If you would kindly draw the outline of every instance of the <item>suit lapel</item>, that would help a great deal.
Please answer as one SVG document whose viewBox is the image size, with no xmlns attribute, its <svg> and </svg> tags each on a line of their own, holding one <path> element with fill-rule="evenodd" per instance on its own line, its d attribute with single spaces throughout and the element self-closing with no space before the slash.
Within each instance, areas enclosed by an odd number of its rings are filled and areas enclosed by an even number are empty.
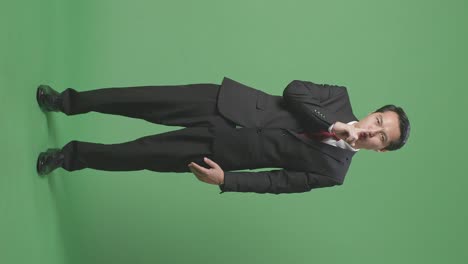
<svg viewBox="0 0 468 264">
<path fill-rule="evenodd" d="M 349 159 L 351 159 L 355 152 L 347 149 L 343 149 L 338 147 L 332 146 L 328 144 L 311 139 L 307 137 L 300 136 L 299 133 L 294 131 L 290 129 L 286 129 L 287 131 L 300 140 L 309 146 L 316 149 L 340 162 L 344 162 Z"/>
</svg>

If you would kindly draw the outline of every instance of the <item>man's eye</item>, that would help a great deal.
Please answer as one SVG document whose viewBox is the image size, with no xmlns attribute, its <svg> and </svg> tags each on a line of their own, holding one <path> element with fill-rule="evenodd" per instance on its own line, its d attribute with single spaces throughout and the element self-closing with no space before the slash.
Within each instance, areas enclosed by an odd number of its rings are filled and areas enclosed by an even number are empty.
<svg viewBox="0 0 468 264">
<path fill-rule="evenodd" d="M 377 123 L 380 124 L 379 120 L 380 121 L 378 118 L 379 117 L 376 117 Z"/>
</svg>

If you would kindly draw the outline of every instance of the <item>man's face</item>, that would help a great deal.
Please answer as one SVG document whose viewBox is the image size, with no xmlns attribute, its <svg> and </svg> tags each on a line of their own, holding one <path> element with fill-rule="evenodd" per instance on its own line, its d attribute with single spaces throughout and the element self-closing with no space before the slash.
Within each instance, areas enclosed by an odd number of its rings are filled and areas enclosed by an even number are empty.
<svg viewBox="0 0 468 264">
<path fill-rule="evenodd" d="M 373 130 L 378 131 L 371 136 L 358 139 L 355 144 L 355 148 L 359 148 L 373 150 L 380 152 L 387 150 L 382 150 L 390 144 L 390 142 L 398 140 L 400 136 L 399 119 L 398 114 L 392 111 L 387 111 L 383 113 L 376 112 L 370 114 L 363 119 L 358 122 L 353 124 L 355 127 Z"/>
</svg>

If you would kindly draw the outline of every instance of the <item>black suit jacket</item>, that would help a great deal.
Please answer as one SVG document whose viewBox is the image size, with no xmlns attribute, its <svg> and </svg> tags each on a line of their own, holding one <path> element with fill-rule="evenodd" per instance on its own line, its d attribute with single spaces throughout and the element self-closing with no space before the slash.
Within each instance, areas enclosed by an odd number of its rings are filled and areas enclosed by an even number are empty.
<svg viewBox="0 0 468 264">
<path fill-rule="evenodd" d="M 355 152 L 330 145 L 301 136 L 297 134 L 304 131 L 313 132 L 321 130 L 326 130 L 336 121 L 347 123 L 358 119 L 354 116 L 346 88 L 342 86 L 319 84 L 307 81 L 294 80 L 287 85 L 283 92 L 283 96 L 271 95 L 225 77 L 222 82 L 218 96 L 217 108 L 222 116 L 239 125 L 237 129 L 217 129 L 213 147 L 214 161 L 218 163 L 225 172 L 224 184 L 219 186 L 221 192 L 249 192 L 278 194 L 283 193 L 296 193 L 307 192 L 314 188 L 327 187 L 342 184 Z M 235 172 L 234 170 L 265 168 L 275 168 L 281 168 L 276 170 L 256 172 Z"/>
</svg>

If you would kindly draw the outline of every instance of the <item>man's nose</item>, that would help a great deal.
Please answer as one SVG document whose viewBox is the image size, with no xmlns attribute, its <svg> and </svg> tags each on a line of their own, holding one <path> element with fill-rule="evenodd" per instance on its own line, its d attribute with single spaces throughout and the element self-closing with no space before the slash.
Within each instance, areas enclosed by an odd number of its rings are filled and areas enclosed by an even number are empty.
<svg viewBox="0 0 468 264">
<path fill-rule="evenodd" d="M 376 127 L 372 128 L 369 130 L 369 135 L 372 137 L 382 132 L 383 129 L 381 128 L 374 128 Z"/>
</svg>

